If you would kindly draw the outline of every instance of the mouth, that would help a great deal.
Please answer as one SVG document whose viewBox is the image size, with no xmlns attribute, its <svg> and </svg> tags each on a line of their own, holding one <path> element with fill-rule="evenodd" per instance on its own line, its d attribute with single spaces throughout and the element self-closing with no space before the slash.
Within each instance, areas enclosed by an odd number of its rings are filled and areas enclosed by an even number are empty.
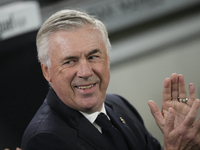
<svg viewBox="0 0 200 150">
<path fill-rule="evenodd" d="M 87 90 L 93 87 L 93 86 L 97 83 L 85 86 L 76 86 L 76 88 L 84 90 Z"/>
</svg>

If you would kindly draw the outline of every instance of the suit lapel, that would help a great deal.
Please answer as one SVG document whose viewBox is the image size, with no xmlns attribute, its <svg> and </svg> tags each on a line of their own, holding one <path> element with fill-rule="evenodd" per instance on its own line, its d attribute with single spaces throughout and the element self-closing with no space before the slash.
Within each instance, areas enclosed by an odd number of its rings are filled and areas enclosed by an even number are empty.
<svg viewBox="0 0 200 150">
<path fill-rule="evenodd" d="M 92 124 L 79 112 L 78 111 L 71 108 L 66 105 L 61 101 L 53 90 L 54 89 L 50 89 L 50 90 L 47 97 L 47 101 L 53 110 L 61 116 L 68 126 L 69 126 L 77 131 L 77 138 L 79 138 L 81 139 L 93 147 L 94 149 L 99 150 L 111 150 L 112 148 L 108 141 L 105 140 L 100 132 L 95 128 L 93 124 Z"/>
<path fill-rule="evenodd" d="M 57 96 L 53 89 L 50 89 L 50 90 L 47 97 L 47 101 L 51 108 L 55 110 L 55 112 L 59 114 L 65 120 L 68 125 L 76 130 L 78 135 L 77 136 L 97 150 L 111 150 L 113 149 L 109 143 L 109 142 L 104 139 L 102 135 L 85 117 L 79 112 L 71 108 L 70 108 L 61 101 Z M 125 139 L 130 150 L 134 149 L 138 149 L 141 147 L 138 143 L 138 138 L 135 136 L 137 132 L 137 128 L 131 127 L 131 130 L 128 125 L 122 123 L 119 118 L 121 116 L 113 110 L 107 106 L 105 105 L 106 106 L 106 110 L 113 124 L 121 133 Z"/>
<path fill-rule="evenodd" d="M 106 109 L 107 113 L 109 116 L 113 125 L 120 131 L 124 138 L 126 142 L 128 147 L 130 150 L 134 150 L 141 149 L 141 147 L 138 140 L 138 137 L 135 136 L 137 135 L 133 133 L 138 131 L 134 130 L 137 128 L 132 127 L 130 130 L 130 127 L 124 122 L 126 121 L 122 119 L 124 118 L 119 114 L 115 112 L 110 107 L 106 106 Z"/>
</svg>

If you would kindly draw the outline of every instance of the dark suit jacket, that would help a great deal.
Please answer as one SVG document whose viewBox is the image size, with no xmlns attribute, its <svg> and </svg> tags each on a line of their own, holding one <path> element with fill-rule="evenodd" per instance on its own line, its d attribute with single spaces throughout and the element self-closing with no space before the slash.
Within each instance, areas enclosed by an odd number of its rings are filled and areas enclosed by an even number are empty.
<svg viewBox="0 0 200 150">
<path fill-rule="evenodd" d="M 23 150 L 113 150 L 109 142 L 103 138 L 102 134 L 78 111 L 71 108 L 66 105 L 60 100 L 56 94 L 53 89 L 50 89 L 46 99 L 30 123 L 25 131 L 22 141 L 22 146 L 21 146 Z M 106 97 L 105 104 L 106 110 L 113 124 L 122 134 L 127 143 L 130 150 L 160 150 L 161 148 L 160 144 L 150 135 L 144 126 L 143 122 L 140 116 L 134 107 L 128 103 L 125 99 L 119 96 L 115 95 L 107 95 Z M 118 118 L 121 117 L 125 120 L 125 123 Z"/>
</svg>

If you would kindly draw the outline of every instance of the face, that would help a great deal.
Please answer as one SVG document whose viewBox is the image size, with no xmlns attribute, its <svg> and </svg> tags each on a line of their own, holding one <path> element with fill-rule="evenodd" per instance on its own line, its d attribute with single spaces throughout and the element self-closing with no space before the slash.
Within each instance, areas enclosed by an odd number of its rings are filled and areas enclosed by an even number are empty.
<svg viewBox="0 0 200 150">
<path fill-rule="evenodd" d="M 105 44 L 99 31 L 91 27 L 86 27 L 71 31 L 58 31 L 54 33 L 50 36 L 49 48 L 51 55 L 51 67 L 49 68 L 42 64 L 43 73 L 47 81 L 50 82 L 52 87 L 59 97 L 65 104 L 74 109 L 85 112 L 90 113 L 100 110 L 105 99 L 106 93 L 110 78 L 110 74 L 109 67 L 110 66 L 109 59 L 107 53 Z"/>
</svg>

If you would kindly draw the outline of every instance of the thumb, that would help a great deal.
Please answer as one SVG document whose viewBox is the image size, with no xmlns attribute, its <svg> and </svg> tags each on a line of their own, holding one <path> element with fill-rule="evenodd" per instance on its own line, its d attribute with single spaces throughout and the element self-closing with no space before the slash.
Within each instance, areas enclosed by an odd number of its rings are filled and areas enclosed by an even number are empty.
<svg viewBox="0 0 200 150">
<path fill-rule="evenodd" d="M 156 123 L 161 130 L 162 131 L 163 131 L 164 121 L 163 115 L 162 114 L 157 105 L 154 101 L 150 100 L 149 99 L 148 104 L 150 108 L 151 113 L 153 116 L 156 122 Z"/>
</svg>

